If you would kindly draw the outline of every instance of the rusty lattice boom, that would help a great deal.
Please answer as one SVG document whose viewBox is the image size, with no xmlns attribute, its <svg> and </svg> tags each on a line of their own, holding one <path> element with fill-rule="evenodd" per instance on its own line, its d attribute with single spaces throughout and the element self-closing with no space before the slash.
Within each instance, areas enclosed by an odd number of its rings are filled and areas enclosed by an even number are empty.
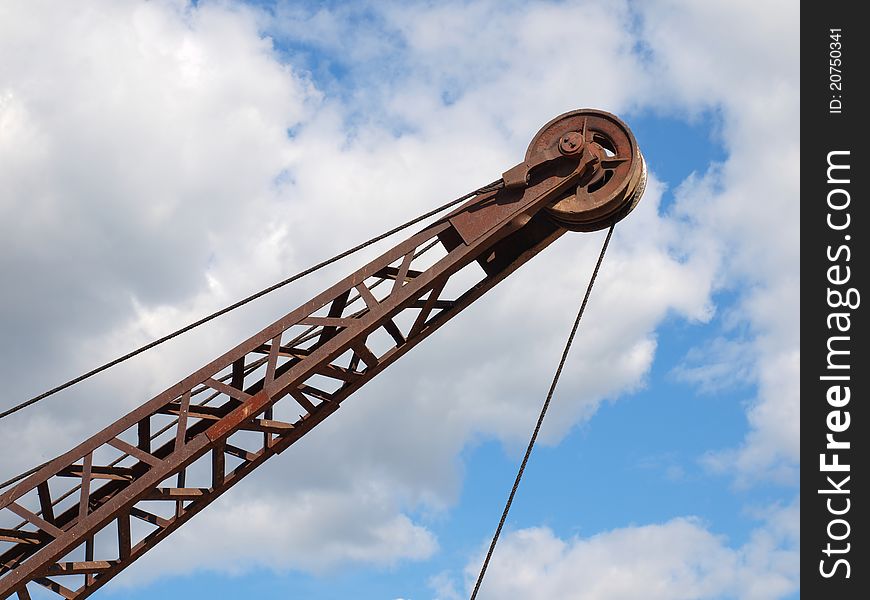
<svg viewBox="0 0 870 600">
<path fill-rule="evenodd" d="M 65 598 L 86 598 L 269 458 L 282 452 L 335 411 L 347 397 L 569 229 L 584 231 L 598 230 L 625 216 L 641 197 L 646 177 L 644 161 L 629 129 L 613 115 L 596 110 L 579 110 L 555 118 L 534 137 L 523 162 L 505 172 L 498 188 L 482 193 L 130 413 L 0 495 L 0 597 L 30 598 L 28 585 L 41 585 Z"/>
</svg>

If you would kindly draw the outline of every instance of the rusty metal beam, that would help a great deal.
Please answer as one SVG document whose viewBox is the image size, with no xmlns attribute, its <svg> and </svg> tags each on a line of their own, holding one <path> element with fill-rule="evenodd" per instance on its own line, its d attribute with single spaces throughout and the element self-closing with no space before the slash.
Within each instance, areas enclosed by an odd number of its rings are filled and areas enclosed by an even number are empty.
<svg viewBox="0 0 870 600">
<path fill-rule="evenodd" d="M 0 530 L 0 600 L 16 593 L 22 598 L 29 582 L 37 583 L 68 599 L 87 597 L 275 454 L 281 453 L 337 410 L 348 397 L 565 232 L 568 221 L 589 225 L 565 207 L 566 199 L 598 176 L 602 152 L 575 135 L 567 152 L 559 140 L 534 143 L 545 148 L 511 171 L 511 188 L 485 192 L 403 242 L 66 453 L 53 460 L 0 495 L 0 514 L 8 511 L 24 519 L 27 529 Z M 212 474 L 209 488 L 185 488 L 185 471 L 196 463 Z M 72 479 L 79 478 L 77 504 L 58 511 L 54 506 L 73 491 L 52 498 L 51 492 Z M 443 295 L 450 278 L 468 269 L 477 273 L 477 281 L 448 298 Z M 117 548 L 95 559 L 94 536 L 102 531 L 118 539 Z M 606 188 L 607 201 L 595 206 L 597 213 L 633 199 L 632 193 Z M 67 589 L 47 576 L 84 574 L 86 584 L 76 590 Z M 295 422 L 275 421 L 272 410 L 280 404 L 304 411 Z M 418 258 L 439 243 L 447 253 L 430 267 L 418 266 Z M 155 499 L 175 502 L 173 515 L 165 517 L 145 509 Z M 387 295 L 378 301 L 370 290 L 385 279 L 394 281 Z M 130 530 L 131 516 L 151 524 L 148 533 Z M 636 172 L 617 164 L 626 186 L 637 181 Z M 261 433 L 259 445 L 251 450 L 251 435 L 237 442 L 235 436 L 251 431 Z M 86 561 L 60 562 L 82 546 Z M 113 455 L 117 458 L 107 464 L 93 465 L 93 458 Z M 394 341 L 384 349 L 374 342 L 376 334 Z M 548 212 L 554 203 L 562 207 L 558 223 Z M 228 471 L 227 453 L 243 462 Z M 195 405 L 191 398 L 208 391 L 206 400 Z M 349 365 L 335 362 L 350 351 Z M 539 135 L 549 140 L 551 123 Z M 571 127 L 579 127 L 577 117 L 571 113 Z M 349 308 L 361 298 L 362 310 Z M 164 426 L 167 415 L 178 417 Z M 39 514 L 24 507 L 40 506 Z M 370 288 L 366 281 L 380 277 Z M 632 147 L 611 142 L 611 147 Z"/>
</svg>

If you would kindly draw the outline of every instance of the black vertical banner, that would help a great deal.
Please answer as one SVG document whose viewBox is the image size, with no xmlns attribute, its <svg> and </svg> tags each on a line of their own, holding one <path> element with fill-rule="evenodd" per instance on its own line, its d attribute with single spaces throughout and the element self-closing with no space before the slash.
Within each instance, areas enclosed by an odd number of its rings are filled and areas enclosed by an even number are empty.
<svg viewBox="0 0 870 600">
<path fill-rule="evenodd" d="M 808 598 L 854 599 L 870 597 L 867 518 L 870 477 L 867 466 L 870 415 L 867 408 L 870 372 L 867 349 L 870 290 L 866 285 L 868 268 L 867 238 L 870 234 L 867 183 L 870 173 L 867 148 L 867 71 L 870 64 L 870 26 L 858 15 L 862 2 L 818 2 L 803 4 L 801 18 L 801 462 L 801 591 Z"/>
</svg>

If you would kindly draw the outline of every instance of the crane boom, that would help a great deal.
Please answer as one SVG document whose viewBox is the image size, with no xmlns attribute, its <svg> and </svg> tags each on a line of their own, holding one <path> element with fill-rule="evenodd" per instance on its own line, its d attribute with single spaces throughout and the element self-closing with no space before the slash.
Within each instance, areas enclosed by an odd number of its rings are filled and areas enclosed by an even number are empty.
<svg viewBox="0 0 870 600">
<path fill-rule="evenodd" d="M 646 178 L 644 162 L 630 129 L 610 113 L 588 109 L 566 113 L 547 124 L 532 141 L 524 161 L 505 172 L 499 184 L 473 198 L 125 416 L 0 494 L 0 597 L 30 598 L 28 585 L 38 584 L 68 599 L 86 598 L 276 453 L 281 453 L 336 410 L 346 398 L 568 230 L 589 231 L 605 227 L 626 215 L 642 196 Z"/>
</svg>

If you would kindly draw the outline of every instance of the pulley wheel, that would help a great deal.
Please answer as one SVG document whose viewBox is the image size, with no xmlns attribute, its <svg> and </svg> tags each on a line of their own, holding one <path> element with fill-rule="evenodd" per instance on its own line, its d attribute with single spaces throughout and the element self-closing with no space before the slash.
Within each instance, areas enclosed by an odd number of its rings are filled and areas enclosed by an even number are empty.
<svg viewBox="0 0 870 600">
<path fill-rule="evenodd" d="M 552 120 L 539 131 L 530 144 L 526 156 L 527 160 L 555 144 L 566 143 L 571 135 L 574 139 L 570 143 L 577 145 L 578 133 L 582 138 L 583 152 L 589 153 L 597 159 L 593 169 L 575 188 L 570 190 L 545 209 L 551 218 L 565 228 L 576 231 L 592 231 L 605 228 L 612 223 L 625 217 L 639 201 L 645 189 L 647 174 L 645 162 L 630 129 L 617 117 L 604 111 L 589 109 L 581 109 L 566 113 Z"/>
</svg>

